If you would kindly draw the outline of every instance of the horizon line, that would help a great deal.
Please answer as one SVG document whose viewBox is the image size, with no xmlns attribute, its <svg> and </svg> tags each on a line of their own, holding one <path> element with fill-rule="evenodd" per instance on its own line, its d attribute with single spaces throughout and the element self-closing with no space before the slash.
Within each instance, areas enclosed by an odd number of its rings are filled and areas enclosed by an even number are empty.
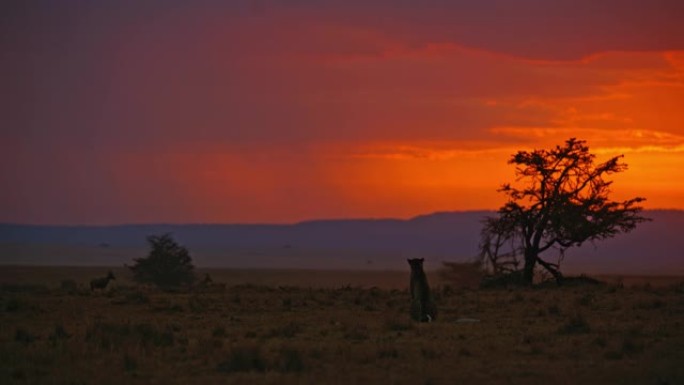
<svg viewBox="0 0 684 385">
<path fill-rule="evenodd" d="M 468 210 L 446 210 L 436 211 L 405 217 L 353 217 L 345 218 L 341 217 L 315 218 L 305 219 L 289 222 L 131 222 L 104 224 L 86 224 L 82 223 L 74 224 L 36 223 L 0 222 L 0 226 L 50 227 L 89 227 L 94 228 L 117 227 L 150 226 L 293 226 L 318 222 L 342 222 L 365 221 L 403 221 L 408 222 L 419 218 L 432 216 L 441 214 L 472 213 L 493 213 L 497 211 L 496 209 L 472 209 Z M 644 212 L 684 212 L 683 208 L 654 208 L 641 210 Z"/>
</svg>

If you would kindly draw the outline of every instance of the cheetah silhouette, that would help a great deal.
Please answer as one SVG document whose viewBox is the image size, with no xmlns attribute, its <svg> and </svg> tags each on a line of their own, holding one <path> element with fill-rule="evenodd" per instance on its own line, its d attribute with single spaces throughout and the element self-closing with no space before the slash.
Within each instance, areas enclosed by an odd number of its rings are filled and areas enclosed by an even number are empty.
<svg viewBox="0 0 684 385">
<path fill-rule="evenodd" d="M 408 259 L 407 260 L 411 268 L 410 282 L 411 304 L 411 318 L 416 321 L 421 322 L 431 322 L 436 320 L 437 314 L 437 309 L 432 297 L 426 275 L 423 269 L 424 258 Z"/>
</svg>

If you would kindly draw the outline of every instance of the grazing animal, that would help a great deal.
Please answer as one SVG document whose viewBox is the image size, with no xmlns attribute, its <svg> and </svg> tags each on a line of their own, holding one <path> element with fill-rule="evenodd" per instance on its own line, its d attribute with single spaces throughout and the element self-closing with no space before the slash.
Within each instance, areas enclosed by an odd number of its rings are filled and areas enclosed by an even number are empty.
<svg viewBox="0 0 684 385">
<path fill-rule="evenodd" d="M 436 320 L 437 310 L 431 294 L 426 275 L 423 269 L 424 258 L 408 259 L 407 260 L 411 268 L 410 283 L 411 305 L 411 318 L 420 322 L 431 322 Z"/>
<path fill-rule="evenodd" d="M 107 276 L 105 277 L 92 279 L 90 283 L 91 292 L 92 291 L 96 289 L 98 289 L 102 290 L 106 288 L 110 280 L 114 280 L 116 279 L 112 272 L 110 271 L 109 271 Z"/>
</svg>

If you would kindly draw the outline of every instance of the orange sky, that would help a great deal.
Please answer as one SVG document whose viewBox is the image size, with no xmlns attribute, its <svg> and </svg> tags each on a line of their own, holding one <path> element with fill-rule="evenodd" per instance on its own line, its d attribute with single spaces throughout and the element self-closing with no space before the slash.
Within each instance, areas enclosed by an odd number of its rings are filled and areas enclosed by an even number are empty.
<svg viewBox="0 0 684 385">
<path fill-rule="evenodd" d="M 617 14 L 578 7 L 568 22 L 563 4 L 539 9 L 536 2 L 528 0 L 517 10 L 477 7 L 465 1 L 443 9 L 394 8 L 386 1 L 367 8 L 360 2 L 326 8 L 305 1 L 295 7 L 265 5 L 263 9 L 218 9 L 209 4 L 172 7 L 163 2 L 142 10 L 126 2 L 127 12 L 98 6 L 56 9 L 47 2 L 34 9 L 12 10 L 5 27 L 11 37 L 2 41 L 9 59 L 2 70 L 11 91 L 1 110 L 8 123 L 0 134 L 3 157 L 0 171 L 5 187 L 0 193 L 0 222 L 90 224 L 154 222 L 291 222 L 309 218 L 404 217 L 441 210 L 496 209 L 504 200 L 495 190 L 514 175 L 506 161 L 516 150 L 549 147 L 572 137 L 583 138 L 600 158 L 623 153 L 630 169 L 615 179 L 615 198 L 647 197 L 646 208 L 684 208 L 684 37 L 682 6 L 665 1 L 669 9 L 651 9 L 648 2 L 629 1 Z M 368 15 L 384 15 L 389 8 L 393 17 L 373 19 Z M 469 17 L 449 23 L 448 15 Z"/>
</svg>

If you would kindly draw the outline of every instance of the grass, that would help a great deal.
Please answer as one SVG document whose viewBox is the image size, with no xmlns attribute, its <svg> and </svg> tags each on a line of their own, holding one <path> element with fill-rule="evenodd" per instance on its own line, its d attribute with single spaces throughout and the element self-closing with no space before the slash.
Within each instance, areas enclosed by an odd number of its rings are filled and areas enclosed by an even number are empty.
<svg viewBox="0 0 684 385">
<path fill-rule="evenodd" d="M 225 383 L 288 384 L 313 383 L 468 384 L 585 384 L 589 383 L 662 384 L 684 383 L 684 300 L 682 286 L 580 286 L 540 289 L 502 289 L 478 290 L 433 284 L 441 317 L 430 325 L 412 322 L 409 317 L 409 296 L 406 288 L 350 286 L 345 275 L 341 284 L 307 285 L 303 275 L 299 287 L 288 277 L 281 286 L 269 271 L 270 284 L 220 281 L 221 274 L 211 273 L 215 283 L 226 283 L 215 290 L 170 293 L 132 285 L 123 278 L 107 291 L 92 293 L 84 288 L 85 277 L 56 277 L 50 285 L 39 280 L 0 284 L 0 383 L 5 384 L 142 384 L 153 383 L 178 384 Z M 254 270 L 255 283 L 264 279 Z"/>
<path fill-rule="evenodd" d="M 567 319 L 567 320 L 559 329 L 559 333 L 564 334 L 582 334 L 589 333 L 591 330 L 589 323 L 581 313 L 576 313 L 576 314 Z"/>
<path fill-rule="evenodd" d="M 259 347 L 255 345 L 249 346 L 236 346 L 231 349 L 226 360 L 220 362 L 217 366 L 217 371 L 228 374 L 238 372 L 249 372 L 253 371 L 258 372 L 265 372 L 268 365 Z"/>
</svg>

